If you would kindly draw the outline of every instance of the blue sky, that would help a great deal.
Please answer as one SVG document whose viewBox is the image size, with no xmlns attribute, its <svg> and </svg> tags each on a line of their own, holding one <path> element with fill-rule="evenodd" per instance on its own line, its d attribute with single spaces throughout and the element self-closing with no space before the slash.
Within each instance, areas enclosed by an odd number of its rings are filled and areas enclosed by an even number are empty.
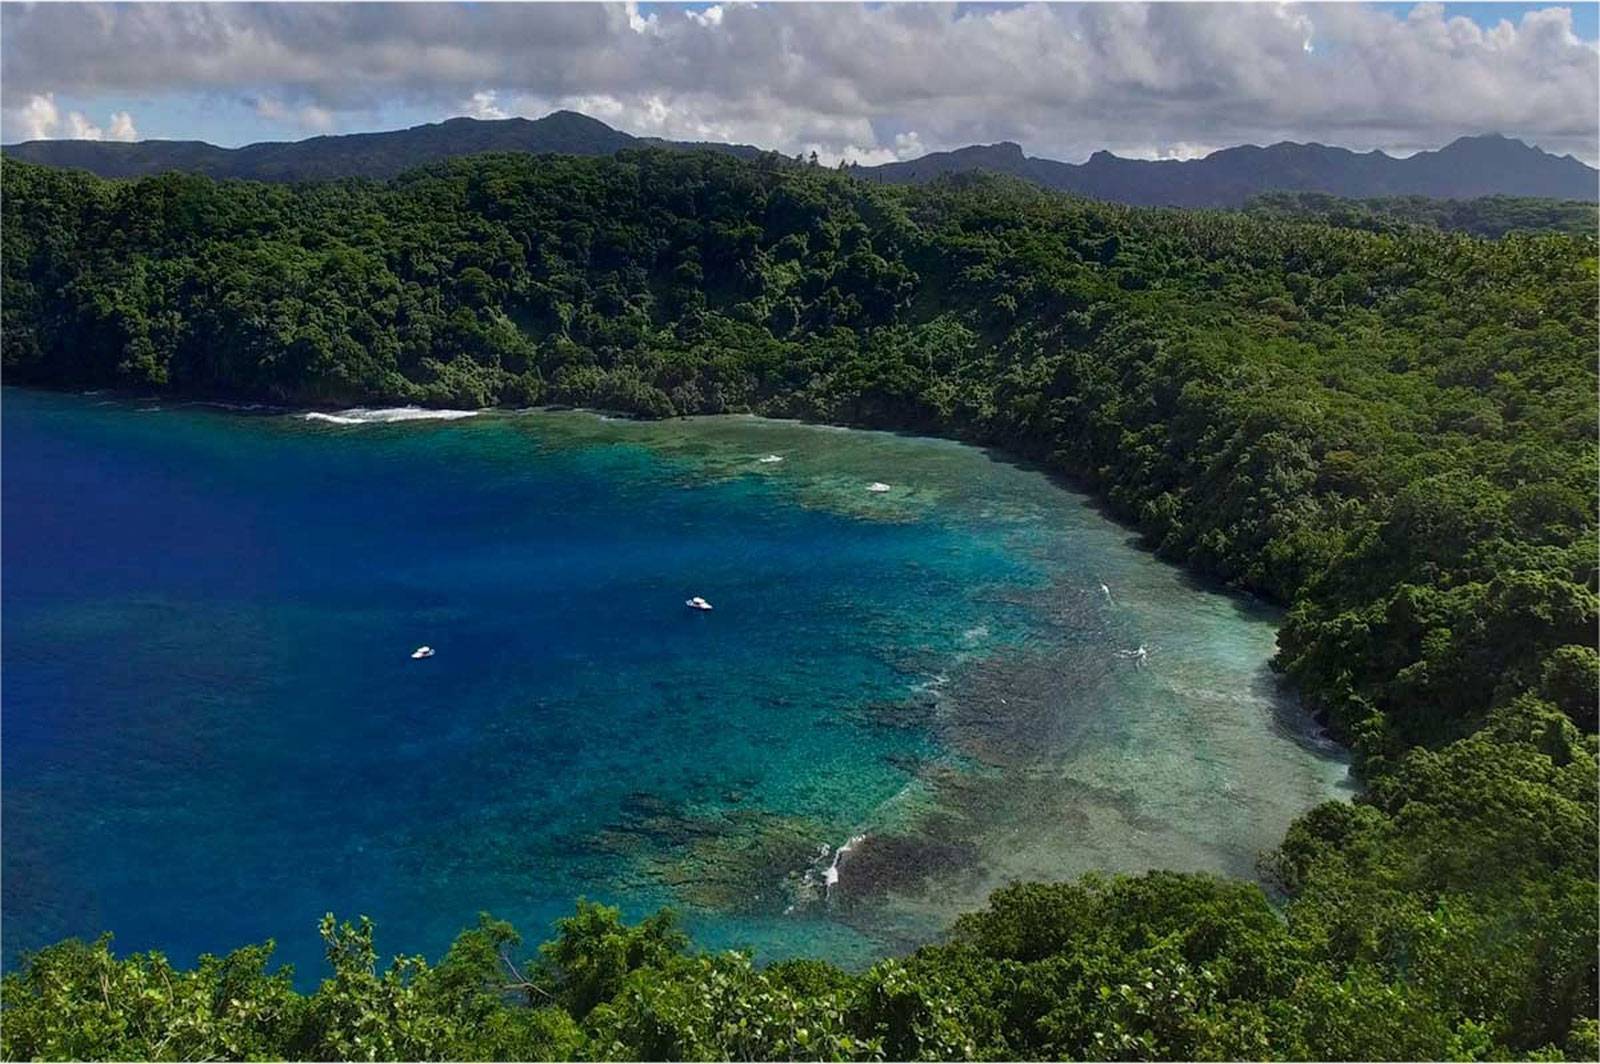
<svg viewBox="0 0 1600 1064">
<path fill-rule="evenodd" d="M 1446 17 L 1467 17 L 1485 28 L 1490 28 L 1502 20 L 1518 22 L 1526 11 L 1537 9 L 1551 5 L 1491 2 L 1487 3 L 1443 3 Z M 1565 5 L 1572 11 L 1574 32 L 1583 40 L 1593 41 L 1600 37 L 1600 3 L 1575 3 Z M 1380 10 L 1387 10 L 1403 16 L 1413 7 L 1413 3 L 1380 3 L 1371 5 Z"/>
<path fill-rule="evenodd" d="M 573 107 L 633 133 L 742 142 L 878 162 L 967 143 L 1017 139 L 1032 153 L 1076 160 L 1099 146 L 1133 155 L 1192 155 L 1230 144 L 1292 139 L 1410 152 L 1468 133 L 1497 131 L 1595 162 L 1596 95 L 1600 93 L 1600 4 L 1448 3 L 1442 13 L 1490 29 L 1505 20 L 1515 28 L 1513 46 L 1463 43 L 1406 22 L 1412 3 L 1272 5 L 1093 5 L 1044 9 L 968 3 L 953 7 L 675 4 L 641 3 L 631 10 L 546 5 L 319 5 L 156 5 L 150 8 L 66 4 L 0 8 L 0 138 L 9 143 L 35 135 L 196 139 L 224 145 L 404 127 L 464 114 L 537 116 L 559 106 Z M 1544 14 L 1557 6 L 1568 9 L 1577 44 L 1563 39 Z"/>
</svg>

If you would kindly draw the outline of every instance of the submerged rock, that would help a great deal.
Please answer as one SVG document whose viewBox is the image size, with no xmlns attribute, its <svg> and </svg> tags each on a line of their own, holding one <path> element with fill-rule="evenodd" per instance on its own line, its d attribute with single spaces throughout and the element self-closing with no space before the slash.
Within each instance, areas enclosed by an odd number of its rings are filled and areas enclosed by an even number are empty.
<svg viewBox="0 0 1600 1064">
<path fill-rule="evenodd" d="M 651 794 L 630 795 L 619 822 L 598 833 L 590 842 L 599 850 L 629 858 L 637 874 L 670 888 L 681 904 L 694 908 L 745 915 L 781 913 L 793 904 L 805 872 L 827 828 L 805 817 L 775 814 L 758 808 L 691 810 Z M 729 792 L 729 800 L 743 802 L 743 792 Z"/>
</svg>

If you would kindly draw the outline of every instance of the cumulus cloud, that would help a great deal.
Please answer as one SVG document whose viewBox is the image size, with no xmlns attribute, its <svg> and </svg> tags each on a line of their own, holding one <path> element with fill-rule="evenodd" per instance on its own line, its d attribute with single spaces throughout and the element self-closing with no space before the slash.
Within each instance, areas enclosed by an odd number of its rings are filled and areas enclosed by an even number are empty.
<svg viewBox="0 0 1600 1064">
<path fill-rule="evenodd" d="M 1549 6 L 1487 28 L 1428 3 L 1401 12 L 1354 4 L 1025 4 L 1013 6 L 776 4 L 725 3 L 698 9 L 628 4 L 259 4 L 4 5 L 0 62 L 7 98 L 27 100 L 51 92 L 103 98 L 168 94 L 265 96 L 285 102 L 286 114 L 357 115 L 395 104 L 448 114 L 540 114 L 556 106 L 582 110 L 630 132 L 684 139 L 732 140 L 832 159 L 879 160 L 905 157 L 902 139 L 915 130 L 915 151 L 1014 139 L 1036 154 L 1076 161 L 1101 148 L 1154 157 L 1181 157 L 1211 146 L 1293 139 L 1405 152 L 1440 145 L 1462 134 L 1498 131 L 1593 161 L 1600 152 L 1600 50 L 1573 35 L 1570 10 Z M 29 129 L 26 108 L 6 115 L 8 134 Z"/>
<path fill-rule="evenodd" d="M 262 96 L 254 99 L 253 108 L 257 116 L 272 122 L 283 124 L 302 131 L 316 133 L 330 133 L 337 125 L 334 113 L 327 108 L 311 104 L 293 108 L 270 96 Z"/>
<path fill-rule="evenodd" d="M 62 114 L 55 101 L 54 93 L 31 94 L 25 103 L 16 110 L 18 126 L 25 140 L 63 139 L 133 141 L 139 138 L 131 113 L 123 110 L 113 113 L 106 129 L 96 125 L 82 112 L 74 110 Z"/>
<path fill-rule="evenodd" d="M 468 116 L 484 120 L 501 119 L 508 117 L 508 113 L 497 104 L 497 91 L 488 90 L 474 93 L 465 105 L 464 112 Z"/>
<path fill-rule="evenodd" d="M 686 17 L 704 26 L 719 26 L 725 9 L 720 5 L 713 5 L 702 10 L 689 9 L 684 12 Z"/>
<path fill-rule="evenodd" d="M 113 114 L 106 136 L 109 140 L 131 142 L 138 139 L 138 133 L 130 113 L 126 111 L 121 111 Z"/>
<path fill-rule="evenodd" d="M 59 112 L 53 100 L 53 94 L 35 94 L 29 98 L 28 102 L 21 108 L 19 121 L 24 132 L 25 139 L 32 140 L 50 139 L 60 122 Z"/>
</svg>

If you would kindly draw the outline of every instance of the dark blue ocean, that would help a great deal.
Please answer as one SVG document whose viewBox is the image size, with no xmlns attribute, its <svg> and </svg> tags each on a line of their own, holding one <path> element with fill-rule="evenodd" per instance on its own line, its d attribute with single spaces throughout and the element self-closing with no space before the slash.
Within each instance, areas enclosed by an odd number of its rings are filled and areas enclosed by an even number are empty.
<svg viewBox="0 0 1600 1064">
<path fill-rule="evenodd" d="M 1345 787 L 1346 768 L 1267 672 L 1276 617 L 1257 605 L 1198 586 L 1139 550 L 1085 500 L 1039 474 L 955 444 L 738 417 L 639 425 L 572 411 L 415 420 L 406 411 L 319 416 L 5 390 L 3 401 L 3 671 L 0 680 L 4 956 L 68 936 L 114 931 L 119 950 L 161 948 L 178 961 L 272 937 L 305 984 L 322 973 L 315 923 L 324 912 L 376 919 L 380 951 L 437 954 L 483 909 L 513 921 L 535 942 L 583 894 L 639 914 L 672 903 L 703 946 L 751 946 L 761 959 L 808 953 L 855 965 L 935 936 L 951 917 L 1009 878 L 1163 866 L 1246 873 L 1294 815 Z M 684 608 L 691 594 L 713 602 L 710 614 Z"/>
</svg>

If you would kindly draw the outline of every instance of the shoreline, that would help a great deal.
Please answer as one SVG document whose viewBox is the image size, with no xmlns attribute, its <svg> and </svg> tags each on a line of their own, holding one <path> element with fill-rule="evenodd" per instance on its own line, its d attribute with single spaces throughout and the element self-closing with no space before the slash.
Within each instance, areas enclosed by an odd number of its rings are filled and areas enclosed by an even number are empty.
<svg viewBox="0 0 1600 1064">
<path fill-rule="evenodd" d="M 375 424 L 414 420 L 467 420 L 481 415 L 532 413 L 583 413 L 602 419 L 647 424 L 707 418 L 737 417 L 858 432 L 879 432 L 902 438 L 954 443 L 978 449 L 997 462 L 1042 474 L 1059 487 L 1083 497 L 1100 514 L 1129 533 L 1133 546 L 1175 568 L 1196 589 L 1221 592 L 1286 612 L 1293 605 L 1267 593 L 1197 571 L 1187 563 L 1163 557 L 1130 515 L 1117 507 L 1085 474 L 1052 464 L 1046 457 L 1022 453 L 1018 449 L 962 431 L 941 432 L 934 428 L 923 430 L 788 414 L 769 414 L 754 410 L 683 414 L 664 419 L 622 410 L 557 403 L 528 406 L 442 407 L 411 401 L 372 398 L 367 405 L 304 404 L 292 405 L 222 397 L 187 397 L 177 394 L 139 392 L 111 387 L 89 389 L 29 382 L 3 384 L 8 388 L 85 396 L 107 396 L 124 402 L 170 401 L 248 415 L 292 415 L 339 424 L 355 423 L 334 420 L 337 415 L 354 412 L 433 411 L 438 415 L 370 420 Z M 1290 684 L 1296 699 L 1339 750 L 1354 754 L 1353 744 L 1332 732 L 1332 720 L 1326 707 L 1309 704 L 1302 691 Z M 1281 675 L 1275 651 L 1268 663 L 1274 673 Z M 1364 776 L 1353 760 L 1351 773 L 1364 785 Z"/>
<path fill-rule="evenodd" d="M 858 430 L 750 414 L 610 423 L 596 410 L 539 411 L 518 428 L 518 410 L 485 415 L 482 430 L 442 435 L 406 428 L 359 436 L 359 426 L 301 424 L 283 407 L 266 421 L 233 420 L 234 408 L 207 403 L 188 406 L 188 416 L 164 423 L 134 417 L 147 401 L 105 407 L 92 396 L 63 395 L 59 403 L 29 401 L 19 388 L 13 410 L 81 411 L 92 423 L 121 424 L 149 440 L 188 436 L 187 425 L 259 441 L 260 455 L 290 443 L 332 456 L 403 446 L 415 457 L 481 446 L 499 462 L 521 465 L 522 441 L 579 453 L 613 442 L 721 480 L 731 475 L 750 482 L 764 512 L 780 499 L 820 492 L 876 512 L 883 504 L 860 490 L 875 472 L 891 469 L 918 521 L 963 528 L 975 517 L 979 533 L 1019 558 L 1021 581 L 1002 579 L 991 595 L 966 584 L 983 601 L 959 626 L 912 623 L 908 655 L 885 663 L 911 680 L 924 680 L 919 648 L 935 628 L 981 655 L 967 667 L 929 661 L 952 688 L 944 707 L 909 713 L 938 739 L 937 750 L 991 752 L 1009 761 L 1032 753 L 1078 751 L 1061 771 L 1083 785 L 1067 793 L 1032 776 L 1016 802 L 934 752 L 899 763 L 895 808 L 887 823 L 878 805 L 807 837 L 835 846 L 864 830 L 878 834 L 838 863 L 840 910 L 816 916 L 893 927 L 909 914 L 957 914 L 981 903 L 974 886 L 948 898 L 945 882 L 997 883 L 1023 865 L 1008 856 L 1006 837 L 1029 815 L 1055 809 L 1025 859 L 1035 878 L 1071 878 L 1086 860 L 1107 871 L 1194 867 L 1255 882 L 1250 858 L 1280 842 L 1281 832 L 1206 828 L 1227 825 L 1227 794 L 1269 776 L 1250 796 L 1261 822 L 1275 828 L 1324 800 L 1343 796 L 1319 781 L 1345 778 L 1347 769 L 1318 766 L 1284 743 L 1284 731 L 1259 695 L 1277 682 L 1266 667 L 1278 618 L 1232 594 L 1214 593 L 1207 605 L 1183 596 L 1193 582 L 1180 568 L 1131 547 L 1125 527 L 1105 520 L 1086 496 L 959 441 L 900 433 L 865 436 Z M 1150 700 L 1173 706 L 1176 688 L 1233 692 L 1235 708 L 1173 719 Z M 718 845 L 699 855 L 697 862 L 719 867 L 715 880 L 735 886 L 749 878 L 733 847 Z M 1159 662 L 1154 672 L 1137 672 L 1113 652 L 1150 638 Z M 1150 829 L 1150 844 L 1131 851 L 1107 828 L 1131 816 Z M 766 846 L 787 846 L 791 817 L 742 831 Z M 946 819 L 907 818 L 929 784 L 938 785 Z M 680 816 L 670 808 L 627 834 L 675 834 Z M 1185 797 L 1200 800 L 1199 818 L 1155 829 Z M 786 475 L 771 480 L 754 461 L 770 449 L 787 454 Z M 723 814 L 692 805 L 683 826 L 698 835 Z M 1012 643 L 1005 616 L 1017 610 L 1036 637 Z M 1105 725 L 1114 730 L 1081 745 L 1073 736 Z M 1265 757 L 1285 766 L 1282 773 L 1250 771 Z M 1169 792 L 1149 783 L 1156 775 L 1175 772 Z M 1115 738 L 1120 727 L 1147 738 L 1129 745 Z M 885 893 L 892 910 L 882 921 L 872 913 Z M 1117 590 L 1115 609 L 1099 588 L 1103 579 Z M 882 714 L 888 727 L 904 716 L 891 708 Z M 953 838 L 943 826 L 963 822 L 969 826 Z M 1206 764 L 1230 766 L 1221 776 Z"/>
<path fill-rule="evenodd" d="M 994 461 L 1044 475 L 1062 487 L 1084 497 L 1096 510 L 1130 533 L 1140 550 L 1161 557 L 1130 517 L 1122 512 L 1084 474 L 1052 464 L 1045 456 L 1028 454 L 1010 445 L 956 429 L 941 431 L 938 427 L 912 428 L 858 421 L 808 417 L 791 413 L 764 413 L 757 409 L 691 413 L 662 418 L 620 409 L 556 403 L 522 406 L 444 407 L 407 400 L 375 398 L 356 404 L 289 404 L 241 399 L 144 392 L 107 387 L 89 389 L 32 382 L 4 383 L 5 388 L 89 397 L 99 396 L 127 402 L 175 402 L 180 405 L 202 406 L 235 413 L 270 415 L 337 415 L 354 412 L 427 411 L 437 415 L 393 420 L 465 420 L 474 416 L 532 413 L 582 413 L 609 420 L 649 424 L 717 418 L 746 418 L 826 429 L 881 433 L 901 438 L 965 445 L 982 451 Z M 1201 589 L 1222 591 L 1284 610 L 1293 605 L 1264 592 L 1199 572 L 1184 563 L 1162 557 L 1162 561 L 1181 571 Z M 381 419 L 373 419 L 373 423 L 389 423 Z"/>
</svg>

